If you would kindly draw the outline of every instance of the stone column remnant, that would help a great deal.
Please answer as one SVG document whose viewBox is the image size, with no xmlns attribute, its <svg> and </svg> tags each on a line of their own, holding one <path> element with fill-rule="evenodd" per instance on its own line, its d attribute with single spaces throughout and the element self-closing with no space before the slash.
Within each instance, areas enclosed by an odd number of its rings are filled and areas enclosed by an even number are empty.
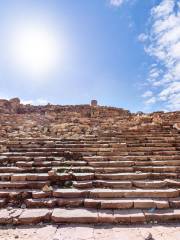
<svg viewBox="0 0 180 240">
<path fill-rule="evenodd" d="M 97 106 L 98 104 L 97 100 L 91 100 L 91 106 Z"/>
</svg>

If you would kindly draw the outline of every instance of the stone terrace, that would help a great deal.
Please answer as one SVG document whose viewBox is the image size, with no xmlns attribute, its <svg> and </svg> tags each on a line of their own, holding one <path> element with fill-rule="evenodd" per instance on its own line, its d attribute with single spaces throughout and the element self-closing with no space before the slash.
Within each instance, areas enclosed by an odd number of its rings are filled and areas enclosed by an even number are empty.
<svg viewBox="0 0 180 240">
<path fill-rule="evenodd" d="M 19 98 L 8 100 L 0 100 L 0 208 L 0 224 L 36 224 L 41 222 L 54 223 L 102 223 L 115 224 L 171 222 L 180 220 L 180 134 L 180 112 L 143 114 L 144 113 L 133 114 L 126 110 L 115 108 L 98 106 L 94 100 L 91 105 L 61 106 L 57 105 L 35 106 L 21 104 Z"/>
</svg>

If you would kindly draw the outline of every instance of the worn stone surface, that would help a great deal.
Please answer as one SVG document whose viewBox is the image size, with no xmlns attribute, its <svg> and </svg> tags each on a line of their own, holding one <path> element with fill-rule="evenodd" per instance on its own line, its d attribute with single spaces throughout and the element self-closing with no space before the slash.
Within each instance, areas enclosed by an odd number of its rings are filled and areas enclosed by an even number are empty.
<svg viewBox="0 0 180 240">
<path fill-rule="evenodd" d="M 21 215 L 20 215 L 18 219 L 18 223 L 23 224 L 36 224 L 50 219 L 50 214 L 51 212 L 47 209 L 26 209 L 26 211 L 25 209 Z"/>
<path fill-rule="evenodd" d="M 67 209 L 69 210 L 63 209 L 54 209 L 53 213 L 52 214 L 51 218 L 54 223 L 77 223 L 75 222 L 82 223 L 97 223 L 98 221 L 98 215 L 97 211 L 94 210 L 88 211 L 85 209 L 81 209 L 77 208 L 79 209 Z"/>
<path fill-rule="evenodd" d="M 179 132 L 180 112 L 157 112 L 148 114 L 138 113 L 131 113 L 125 109 L 101 106 L 95 101 L 88 105 L 65 106 L 48 104 L 44 106 L 23 105 L 18 98 L 8 100 L 0 100 L 0 224 L 22 224 L 65 223 L 86 223 L 107 224 L 106 228 L 112 224 L 129 224 L 166 222 L 179 221 L 180 217 L 180 137 Z M 90 235 L 89 239 L 96 237 L 100 228 L 95 235 L 95 229 L 84 227 Z M 104 239 L 111 235 L 116 239 L 117 235 L 112 229 L 104 235 Z M 62 234 L 69 234 L 67 227 L 62 227 Z M 127 238 L 123 233 L 119 233 L 122 238 Z M 82 240 L 85 234 L 82 232 Z"/>
<path fill-rule="evenodd" d="M 150 239 L 159 240 L 179 240 L 180 228 L 179 224 L 161 225 L 151 226 L 153 225 L 145 225 L 143 226 L 137 225 L 133 227 L 131 226 L 95 225 L 77 225 L 73 224 L 69 225 L 58 225 L 60 226 L 52 225 L 50 226 L 41 224 L 43 225 L 32 226 L 14 227 L 4 227 L 6 226 L 0 228 L 0 239 L 5 240 L 13 240 L 17 239 L 22 240 L 39 240 L 37 239 L 46 240 L 113 240 L 117 240 L 121 239 L 126 240 L 130 240 L 134 239 L 139 240 L 143 240 L 148 239 L 148 235 L 153 237 Z"/>
</svg>

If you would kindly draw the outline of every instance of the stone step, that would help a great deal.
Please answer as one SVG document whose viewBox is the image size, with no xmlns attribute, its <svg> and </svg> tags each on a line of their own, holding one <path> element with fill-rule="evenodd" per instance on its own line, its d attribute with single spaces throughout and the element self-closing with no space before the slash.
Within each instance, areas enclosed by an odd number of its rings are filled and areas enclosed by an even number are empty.
<svg viewBox="0 0 180 240">
<path fill-rule="evenodd" d="M 84 172 L 88 172 L 105 173 L 114 173 L 127 172 L 131 172 L 138 171 L 136 170 L 132 167 L 97 167 L 99 168 L 95 167 L 75 167 L 71 166 L 73 167 L 60 167 L 58 168 L 58 172 L 68 172 L 70 171 L 75 172 L 79 173 L 78 172 L 82 173 Z M 169 172 L 171 172 L 171 169 L 169 169 Z M 150 169 L 149 171 L 151 171 Z"/>
<path fill-rule="evenodd" d="M 1 173 L 0 176 L 0 181 L 19 181 L 17 182 L 22 181 L 32 181 L 36 180 L 39 181 L 44 180 L 48 180 L 50 179 L 48 175 L 49 174 L 37 173 L 39 174 L 27 173 Z"/>
<path fill-rule="evenodd" d="M 139 152 L 129 152 L 131 151 L 124 152 L 120 151 L 100 152 L 96 152 L 97 156 L 108 156 L 106 157 L 115 156 L 120 156 L 118 157 L 127 156 L 150 156 L 148 157 L 153 156 L 179 156 L 180 152 L 180 151 L 176 150 L 178 151 L 151 151 L 147 152 L 143 151 Z M 88 156 L 88 155 L 92 156 L 92 152 L 86 153 L 88 152 L 81 152 L 82 156 Z"/>
<path fill-rule="evenodd" d="M 104 142 L 95 141 L 90 143 L 86 142 L 76 143 L 66 142 L 68 143 L 62 143 L 56 144 L 58 143 L 48 144 L 33 144 L 20 144 L 22 143 L 16 144 L 6 144 L 7 147 L 13 151 L 13 150 L 18 149 L 31 149 L 35 151 L 37 151 L 37 149 L 44 148 L 53 150 L 54 149 L 83 149 L 87 148 L 91 149 L 97 148 L 95 149 L 104 148 L 117 148 L 124 149 L 125 147 L 132 148 L 139 148 L 137 147 L 146 148 L 158 148 L 162 147 L 164 150 L 166 146 L 168 148 L 172 148 L 180 145 L 180 138 L 175 138 L 169 139 L 167 140 L 166 138 L 161 140 L 157 139 L 151 140 L 145 138 L 137 137 L 139 138 L 129 139 L 125 138 L 121 140 L 117 140 L 111 141 L 111 140 Z M 150 149 L 153 150 L 155 149 Z"/>
<path fill-rule="evenodd" d="M 117 160 L 115 161 L 100 161 L 88 162 L 88 165 L 94 167 L 124 167 L 141 166 L 150 166 L 148 167 L 155 166 L 180 166 L 180 160 L 176 160 L 162 161 L 155 160 L 145 161 L 121 161 Z M 73 167 L 73 164 L 72 165 Z"/>
<path fill-rule="evenodd" d="M 180 155 L 168 156 L 160 156 L 162 155 L 156 156 L 151 155 L 147 156 L 115 156 L 111 155 L 113 156 L 83 156 L 83 160 L 84 160 L 90 163 L 90 162 L 105 161 L 148 161 L 146 162 L 153 161 L 167 161 L 176 160 L 180 160 Z"/>
<path fill-rule="evenodd" d="M 167 130 L 161 131 L 156 130 L 152 132 L 145 131 L 143 130 L 145 132 L 137 132 L 130 131 L 132 132 L 127 133 L 128 130 L 127 130 L 120 134 L 121 133 L 116 134 L 113 132 L 112 136 L 103 136 L 99 134 L 99 136 L 94 138 L 88 139 L 89 138 L 73 139 L 64 139 L 60 140 L 56 139 L 48 140 L 44 140 L 40 141 L 34 138 L 33 139 L 29 139 L 29 141 L 20 139 L 15 141 L 9 140 L 8 143 L 10 145 L 17 145 L 38 144 L 42 146 L 46 144 L 52 146 L 52 144 L 81 144 L 88 143 L 86 144 L 102 143 L 107 144 L 110 142 L 123 142 L 123 140 L 132 141 L 154 141 L 165 141 L 167 142 L 172 141 L 179 140 L 179 136 L 177 132 L 167 132 Z"/>
<path fill-rule="evenodd" d="M 135 166 L 178 166 L 179 168 L 180 164 L 180 160 L 167 160 L 161 161 L 155 160 L 151 160 L 149 161 L 136 161 L 134 162 Z"/>
<path fill-rule="evenodd" d="M 126 190 L 121 190 L 115 189 L 117 190 L 107 189 L 95 189 L 90 192 L 90 197 L 97 198 L 103 198 L 128 197 L 138 197 L 153 198 L 151 197 L 166 198 L 179 197 L 179 190 L 173 189 L 162 189 L 164 190 L 158 189 L 144 189 Z"/>
<path fill-rule="evenodd" d="M 142 223 L 153 221 L 162 222 L 179 220 L 180 218 L 180 211 L 179 209 L 163 210 L 156 210 L 155 213 L 149 213 L 149 211 L 135 210 L 137 209 L 127 210 L 101 210 L 95 211 L 91 209 L 87 210 L 88 209 L 83 209 L 79 208 L 81 209 L 54 209 L 51 218 L 54 223 L 119 223 L 123 224 Z"/>
<path fill-rule="evenodd" d="M 57 153 L 59 156 L 63 156 L 66 154 L 63 152 L 68 151 L 70 151 L 75 154 L 75 153 L 79 154 L 83 156 L 86 156 L 94 154 L 100 156 L 113 156 L 111 155 L 118 156 L 125 156 L 130 155 L 128 156 L 136 155 L 134 156 L 153 155 L 162 155 L 166 156 L 173 155 L 179 155 L 180 153 L 180 151 L 176 150 L 151 150 L 147 151 L 143 150 L 135 151 L 131 151 L 127 149 L 123 151 L 119 149 L 97 149 L 95 150 L 89 149 L 78 150 L 77 148 L 75 152 L 73 149 L 58 149 L 50 150 L 41 148 L 36 150 L 39 150 L 35 152 L 34 153 L 33 149 L 13 149 L 13 152 L 16 153 L 18 152 L 22 154 L 23 153 L 24 153 L 28 156 L 35 156 L 35 154 L 38 156 L 45 156 L 54 155 L 54 153 L 57 157 Z"/>
<path fill-rule="evenodd" d="M 71 160 L 73 161 L 49 161 L 43 160 L 45 161 L 40 161 L 36 162 L 32 161 L 27 162 L 23 161 L 17 161 L 15 164 L 15 166 L 20 167 L 38 167 L 36 166 L 40 167 L 44 166 L 49 167 L 54 167 L 71 166 L 86 166 L 89 164 L 85 161 L 77 161 Z"/>
<path fill-rule="evenodd" d="M 142 198 L 129 198 L 123 199 L 124 198 L 103 199 L 92 199 L 88 198 L 84 200 L 84 207 L 88 208 L 113 209 L 133 209 L 131 208 L 138 209 L 166 209 L 170 208 L 168 199 L 160 199 Z"/>
<path fill-rule="evenodd" d="M 104 161 L 109 160 L 114 161 L 118 160 L 127 161 L 147 161 L 152 160 L 156 161 L 156 160 L 160 161 L 173 160 L 180 160 L 180 156 L 179 154 L 166 156 L 161 155 L 157 155 L 139 156 L 135 155 L 127 156 L 120 156 L 111 154 L 110 156 L 105 156 L 107 155 L 101 156 L 95 156 L 97 155 L 91 156 L 82 156 L 82 159 L 88 162 L 99 161 L 99 160 Z M 30 152 L 25 153 L 11 152 L 1 153 L 1 157 L 8 157 L 8 159 L 13 159 L 20 160 L 24 158 L 26 162 L 26 158 L 31 159 L 32 159 L 35 157 L 54 158 L 58 157 L 63 157 L 63 155 L 62 153 L 52 152 L 54 153 L 38 152 Z"/>
<path fill-rule="evenodd" d="M 127 151 L 126 147 L 121 148 L 123 147 L 114 148 L 110 147 L 106 148 L 100 147 L 102 148 L 92 148 L 88 147 L 84 148 L 42 148 L 44 147 L 38 148 L 27 148 L 23 147 L 25 148 L 10 148 L 10 151 L 13 152 L 34 152 L 32 151 L 39 152 L 62 152 L 66 151 L 77 152 L 117 152 L 115 151 L 125 152 Z M 170 148 L 171 151 L 175 150 L 174 148 Z M 162 148 L 158 148 L 157 150 L 160 149 Z M 168 149 L 167 150 L 168 152 Z"/>
<path fill-rule="evenodd" d="M 159 147 L 149 147 L 143 146 L 140 146 L 136 147 L 127 147 L 127 150 L 131 152 L 147 152 L 156 151 L 154 152 L 159 151 L 166 151 L 164 152 L 169 151 L 176 151 L 176 147 L 166 147 L 168 146 L 162 147 L 163 146 Z"/>
<path fill-rule="evenodd" d="M 147 222 L 163 222 L 178 221 L 179 223 L 180 217 L 180 209 L 174 209 L 158 210 L 158 209 L 152 212 L 145 210 L 144 209 L 144 214 Z"/>
<path fill-rule="evenodd" d="M 15 182 L 28 181 L 49 181 L 49 180 L 53 182 L 54 181 L 60 181 L 71 180 L 73 177 L 74 179 L 78 178 L 78 174 L 77 176 L 77 178 L 75 173 L 69 174 L 71 173 L 61 173 L 53 175 L 52 175 L 49 173 L 29 173 L 13 174 L 13 172 L 10 176 L 11 182 L 17 181 Z M 89 174 L 87 173 L 86 175 L 94 176 L 94 174 Z M 86 179 L 88 179 L 87 176 Z M 91 179 L 90 176 L 89 178 Z"/>
<path fill-rule="evenodd" d="M 130 142 L 126 143 L 128 148 L 131 147 L 175 147 L 177 143 L 179 146 L 180 142 L 175 141 L 173 142 L 156 142 L 158 143 L 154 142 L 148 142 L 144 141 L 146 142 L 137 141 L 133 142 L 133 140 L 130 144 Z"/>
<path fill-rule="evenodd" d="M 129 167 L 134 166 L 134 161 L 99 161 L 95 160 L 97 161 L 88 162 L 88 165 L 94 167 Z"/>
<path fill-rule="evenodd" d="M 47 208 L 62 207 L 66 207 L 70 208 L 79 207 L 91 208 L 100 209 L 133 209 L 131 208 L 138 209 L 166 209 L 170 207 L 177 207 L 180 202 L 180 198 L 173 198 L 173 200 L 165 199 L 160 199 L 142 198 L 136 199 L 138 198 L 127 198 L 125 199 L 121 198 L 104 199 L 79 198 L 41 198 L 35 199 L 29 198 L 31 199 L 26 199 L 24 202 L 28 208 L 44 208 L 49 207 Z"/>
<path fill-rule="evenodd" d="M 53 161 L 53 163 L 49 161 L 48 163 L 48 161 L 44 161 L 38 162 L 30 161 L 32 162 L 17 162 L 16 161 L 15 166 L 20 167 L 47 167 L 58 166 L 56 167 L 63 165 L 57 162 L 54 163 Z"/>
<path fill-rule="evenodd" d="M 73 161 L 63 161 L 65 162 L 57 161 L 53 161 L 49 162 L 45 161 L 36 161 L 38 162 L 30 161 L 24 162 L 20 161 L 15 163 L 8 164 L 7 163 L 5 168 L 5 161 L 2 166 L 1 162 L 0 165 L 0 172 L 27 172 L 28 170 L 32 172 L 36 169 L 43 169 L 43 168 L 48 171 L 52 168 L 56 168 L 62 171 L 68 171 L 68 169 L 70 169 L 76 172 L 82 171 L 89 172 L 112 172 L 114 169 L 114 173 L 117 172 L 127 172 L 127 171 L 131 172 L 136 171 L 159 172 L 160 167 L 161 168 L 163 172 L 167 170 L 169 172 L 173 171 L 177 171 L 178 172 L 180 168 L 180 160 L 174 160 L 160 161 L 156 160 L 136 161 L 118 161 L 120 160 L 112 161 L 96 161 L 98 160 L 90 162 L 82 161 L 77 161 L 71 160 Z"/>
<path fill-rule="evenodd" d="M 56 208 L 50 209 L 46 208 L 36 209 L 22 209 L 16 208 L 11 210 L 5 209 L 0 209 L 0 224 L 18 224 L 22 225 L 37 224 L 42 222 L 59 224 L 62 223 L 80 223 L 84 224 L 91 223 L 109 223 L 130 224 L 151 222 L 154 223 L 160 222 L 164 222 L 179 221 L 180 219 L 180 209 L 157 209 L 152 212 L 148 210 L 143 211 L 138 209 L 118 210 L 103 210 L 99 209 L 99 210 L 80 208 L 67 209 L 65 208 Z"/>
<path fill-rule="evenodd" d="M 36 174 L 30 173 L 26 173 L 22 174 L 12 174 L 11 177 L 11 182 L 28 181 L 46 181 L 50 180 L 49 175 L 45 173 L 40 173 Z"/>
<path fill-rule="evenodd" d="M 178 155 L 180 154 L 180 152 L 175 150 L 173 151 L 151 151 L 149 152 L 151 156 L 152 153 L 154 157 L 154 155 L 162 156 L 160 155 L 164 156 L 163 155 L 165 156 Z M 133 151 L 135 152 L 129 152 L 128 150 L 128 154 L 129 156 L 133 155 L 140 156 L 145 155 L 149 155 L 148 152 L 143 151 L 137 152 Z M 100 154 L 102 155 L 105 154 L 100 152 L 97 154 L 101 155 Z"/>
<path fill-rule="evenodd" d="M 178 188 L 180 186 L 180 182 L 179 179 L 171 180 L 173 179 L 163 179 L 165 180 L 157 181 L 132 181 L 132 185 L 135 187 L 139 188 L 148 189 L 154 188 L 155 189 L 162 188 L 160 189 L 165 188 Z"/>
<path fill-rule="evenodd" d="M 60 148 L 92 148 L 96 147 L 98 148 L 102 147 L 107 148 L 113 146 L 114 148 L 114 144 L 110 142 L 104 143 L 100 143 L 96 142 L 88 143 L 85 142 L 81 143 L 73 143 L 69 142 L 65 143 L 61 142 L 62 143 L 53 142 L 51 143 L 42 143 L 40 144 L 36 143 L 32 144 L 32 143 L 27 144 L 23 143 L 12 144 L 8 144 L 6 145 L 10 147 L 8 148 L 18 148 L 25 149 L 29 148 L 33 149 L 42 148 L 40 147 L 45 148 L 51 149 Z"/>
<path fill-rule="evenodd" d="M 10 181 L 12 173 L 1 173 L 0 176 L 0 181 Z"/>
<path fill-rule="evenodd" d="M 143 133 L 138 134 L 137 131 L 135 136 L 134 134 L 127 136 L 124 132 L 124 136 L 118 137 L 120 136 L 115 135 L 115 133 L 112 133 L 114 134 L 108 137 L 106 137 L 98 136 L 104 141 L 108 141 L 112 140 L 116 142 L 134 142 L 138 141 L 149 142 L 170 142 L 179 141 L 179 136 L 177 134 L 173 133 L 169 133 L 165 135 L 164 134 L 162 135 L 157 136 L 158 132 L 154 132 L 153 134 L 149 135 L 147 134 L 143 135 Z"/>
<path fill-rule="evenodd" d="M 151 179 L 156 180 L 170 178 L 176 179 L 178 178 L 178 174 L 176 173 L 163 173 L 159 172 L 155 173 L 150 173 L 152 172 L 146 173 L 138 172 L 136 173 L 117 173 L 115 174 L 111 173 L 107 174 L 95 173 L 95 179 L 98 180 L 125 180 L 123 181 L 132 180 L 149 180 Z"/>
<path fill-rule="evenodd" d="M 16 167 L 10 166 L 12 167 L 0 167 L 0 173 L 46 173 L 52 169 L 52 167 L 23 167 L 25 168 L 21 167 Z"/>
<path fill-rule="evenodd" d="M 2 161 L 7 161 L 9 163 L 26 162 L 33 162 L 46 161 L 50 162 L 48 161 L 53 161 L 57 159 L 59 161 L 63 161 L 66 159 L 62 157 L 57 157 L 57 158 L 52 156 L 42 157 L 32 157 L 24 155 L 19 155 L 19 154 L 18 152 L 17 156 L 13 153 L 8 152 L 1 155 L 3 156 L 0 156 L 0 161 L 2 157 L 3 158 Z"/>
<path fill-rule="evenodd" d="M 72 175 L 74 180 L 81 181 L 89 180 L 93 180 L 95 178 L 95 174 L 93 173 L 73 173 Z"/>
<path fill-rule="evenodd" d="M 58 198 L 85 198 L 90 196 L 90 194 L 91 190 L 86 190 L 70 189 L 55 189 L 57 190 L 53 190 L 52 195 L 53 197 Z"/>
<path fill-rule="evenodd" d="M 1 154 L 2 156 L 15 157 L 13 156 L 18 157 L 32 157 L 30 158 L 37 157 L 63 157 L 63 153 L 61 152 L 38 152 L 32 151 L 34 152 L 6 152 Z"/>
<path fill-rule="evenodd" d="M 148 172 L 157 173 L 159 172 L 164 173 L 168 173 L 173 172 L 171 173 L 179 172 L 180 170 L 180 166 L 135 166 L 137 167 L 133 167 L 134 172 L 135 171 Z"/>
<path fill-rule="evenodd" d="M 90 189 L 86 190 L 70 189 L 58 189 L 53 191 L 53 194 L 52 192 L 53 197 L 66 198 L 83 198 L 87 197 L 92 198 L 132 198 L 136 197 L 139 198 L 170 198 L 179 197 L 179 193 L 180 194 L 178 189 L 172 189 L 168 188 L 170 189 L 131 189 L 127 190 L 121 189 Z"/>
<path fill-rule="evenodd" d="M 128 189 L 132 188 L 132 182 L 130 181 L 108 181 L 98 180 L 94 180 L 92 181 L 73 181 L 73 186 L 76 188 L 81 189 L 94 188 L 92 187 L 99 188 L 117 188 Z"/>
<path fill-rule="evenodd" d="M 109 210 L 101 210 L 85 209 L 81 208 L 75 209 L 65 209 L 57 208 L 53 210 L 51 218 L 53 223 L 121 223 L 119 222 L 126 223 L 141 223 L 146 221 L 143 212 L 140 210 L 129 210 L 125 212 L 126 211 L 120 210 L 116 210 L 115 215 L 113 211 Z"/>
<path fill-rule="evenodd" d="M 14 221 L 12 220 L 16 220 L 15 223 L 18 224 L 36 224 L 42 222 L 51 222 L 51 219 L 52 211 L 48 209 L 43 208 L 45 209 L 31 209 L 19 210 L 20 215 L 19 213 L 18 217 L 16 213 L 16 219 L 12 218 L 11 213 L 9 214 L 11 218 L 12 224 Z M 18 211 L 17 209 L 16 211 Z"/>
<path fill-rule="evenodd" d="M 177 166 L 169 167 L 147 167 L 125 168 L 94 168 L 94 171 L 90 168 L 84 168 L 82 167 L 78 168 L 74 167 L 70 168 L 59 168 L 58 169 L 59 173 L 57 174 L 56 179 L 63 180 L 63 176 L 65 175 L 69 175 L 68 179 L 73 178 L 77 180 L 87 180 L 95 178 L 97 179 L 106 180 L 127 180 L 138 179 L 136 180 L 145 179 L 157 179 L 174 178 L 178 178 L 179 167 Z M 43 173 L 45 174 L 53 169 L 56 170 L 57 168 L 49 167 L 32 167 L 34 168 L 29 167 L 25 168 L 11 167 L 0 167 L 0 173 L 2 173 L 2 176 L 9 177 L 8 173 L 9 174 L 34 174 Z M 93 173 L 97 171 L 95 174 Z"/>
<path fill-rule="evenodd" d="M 45 185 L 49 185 L 50 184 L 49 181 L 23 181 L 19 182 L 15 181 L 13 182 L 4 181 L 0 181 L 0 189 L 23 189 L 27 188 L 32 189 L 42 189 Z"/>
<path fill-rule="evenodd" d="M 148 134 L 148 131 L 139 133 L 137 132 L 132 132 L 131 130 L 131 133 L 127 134 L 127 131 L 122 133 L 118 133 L 118 136 L 113 133 L 115 137 L 103 137 L 99 135 L 99 136 L 94 138 L 88 139 L 89 138 L 69 139 L 61 139 L 63 140 L 56 139 L 50 138 L 52 139 L 42 139 L 32 138 L 28 140 L 26 139 L 20 139 L 14 140 L 9 139 L 7 143 L 9 145 L 41 145 L 39 146 L 45 145 L 49 145 L 51 146 L 55 144 L 88 144 L 101 143 L 105 144 L 111 142 L 122 142 L 123 139 L 136 141 L 134 140 L 159 140 L 172 141 L 176 139 L 179 139 L 179 136 L 177 132 L 172 132 L 168 133 L 167 130 L 162 131 L 158 131 L 157 129 L 153 132 L 149 132 Z"/>
<path fill-rule="evenodd" d="M 46 207 L 50 208 L 59 207 L 84 207 L 84 203 L 85 199 L 83 198 L 60 198 L 50 197 L 48 198 L 35 198 L 27 199 L 23 202 L 26 204 L 27 208 L 37 208 Z"/>
<path fill-rule="evenodd" d="M 116 143 L 112 144 L 104 144 L 98 145 L 100 144 L 94 144 L 94 146 L 87 146 L 85 145 L 81 147 L 77 146 L 67 146 L 57 147 L 59 146 L 53 147 L 35 147 L 25 146 L 13 147 L 9 147 L 9 150 L 12 152 L 33 152 L 31 151 L 40 152 L 61 152 L 65 151 L 80 152 L 88 151 L 95 152 L 105 152 L 121 150 L 122 152 L 127 150 L 131 152 L 158 151 L 175 151 L 177 146 L 167 146 L 167 142 L 166 144 L 162 144 L 162 146 L 149 146 L 144 143 L 144 146 L 141 142 L 139 145 L 133 146 L 129 144 L 128 145 L 125 143 Z"/>
<path fill-rule="evenodd" d="M 25 170 L 23 168 L 15 167 L 16 166 L 13 166 L 9 167 L 0 167 L 0 172 L 1 174 L 6 173 L 21 173 Z"/>
<path fill-rule="evenodd" d="M 135 181 L 119 181 L 113 180 L 115 181 L 109 180 L 102 180 L 84 181 L 73 181 L 73 185 L 75 188 L 82 189 L 93 188 L 91 187 L 100 188 L 110 188 L 114 189 L 118 188 L 125 189 L 137 188 L 148 189 L 159 189 L 171 187 L 180 187 L 180 181 L 178 180 L 164 179 L 166 180 L 154 181 L 146 181 L 148 180 L 142 181 L 139 180 Z"/>
<path fill-rule="evenodd" d="M 11 137 L 10 136 L 9 141 L 15 142 L 20 141 L 29 142 L 33 141 L 34 142 L 40 141 L 38 142 L 54 141 L 59 142 L 64 141 L 62 142 L 71 141 L 76 142 L 80 141 L 84 141 L 84 140 L 88 141 L 95 140 L 99 139 L 99 137 L 92 134 L 90 135 L 84 135 L 77 139 L 75 136 L 74 138 L 72 137 L 60 140 L 58 137 L 38 137 L 40 136 L 33 138 L 35 137 L 23 137 L 17 136 L 17 138 Z M 158 133 L 165 133 L 166 135 L 170 135 L 169 134 L 166 129 L 162 129 L 162 126 L 153 126 L 153 128 L 149 129 L 148 128 L 144 134 L 144 128 L 138 130 L 138 131 L 134 131 L 134 129 L 125 128 L 125 131 L 121 132 L 121 131 L 117 133 L 119 136 L 124 135 L 128 136 L 129 135 L 131 137 L 133 135 L 137 136 L 137 134 L 139 130 L 142 136 L 150 135 L 155 132 L 158 131 Z M 168 123 L 168 126 L 172 126 L 171 122 L 167 121 L 166 124 Z M 160 135 L 161 134 L 156 135 L 159 137 Z M 180 122 L 176 120 L 175 122 Z M 177 135 L 176 131 L 175 134 Z M 124 119 L 123 117 L 122 121 Z M 125 122 L 127 120 L 126 118 Z"/>
<path fill-rule="evenodd" d="M 25 204 L 27 208 L 53 208 L 57 206 L 59 206 L 58 203 L 58 199 L 56 198 L 40 198 L 36 199 L 27 199 L 24 201 L 24 205 Z M 69 204 L 71 207 L 71 201 L 70 199 Z M 79 206 L 77 205 L 73 207 Z M 83 200 L 82 201 L 83 203 Z M 68 204 L 67 205 L 68 207 Z"/>
<path fill-rule="evenodd" d="M 77 172 L 86 172 L 105 173 L 121 173 L 140 172 L 138 171 L 143 172 L 149 173 L 147 172 L 154 173 L 160 173 L 158 172 L 167 173 L 165 172 L 170 173 L 180 172 L 180 166 L 144 166 L 122 167 L 83 167 L 76 167 L 73 166 L 69 167 L 60 167 L 58 168 L 58 172 L 70 172 L 68 171 Z"/>
<path fill-rule="evenodd" d="M 0 176 L 0 180 L 11 180 L 11 182 L 16 181 L 16 182 L 27 181 L 49 181 L 47 180 L 54 181 L 58 181 L 73 180 L 71 179 L 78 180 L 90 180 L 94 179 L 94 173 L 75 173 L 71 172 L 67 173 L 54 173 L 54 171 L 46 173 L 41 173 L 38 171 L 40 173 L 12 173 L 2 173 Z M 35 169 L 38 170 L 40 169 Z"/>
<path fill-rule="evenodd" d="M 17 140 L 13 140 L 6 141 L 6 145 L 9 146 L 32 146 L 36 147 L 41 146 L 39 147 L 46 146 L 52 147 L 55 146 L 90 146 L 106 144 L 121 143 L 123 142 L 123 140 L 138 142 L 151 140 L 163 140 L 163 142 L 167 142 L 171 141 L 180 140 L 179 135 L 180 134 L 173 132 L 169 133 L 168 134 L 166 129 L 164 132 L 165 134 L 160 135 L 162 133 L 157 130 L 153 133 L 148 134 L 148 132 L 147 131 L 144 135 L 143 133 L 138 134 L 136 131 L 136 133 L 126 134 L 126 132 L 125 132 L 117 137 L 104 137 L 98 136 L 97 138 L 89 139 L 81 139 L 79 138 L 75 140 L 76 139 L 68 139 L 56 140 L 58 139 L 46 140 L 40 141 L 35 138 L 31 139 L 27 141 L 21 139 Z M 159 134 L 159 136 L 156 135 Z"/>
<path fill-rule="evenodd" d="M 86 142 L 87 141 L 81 142 L 75 142 L 73 143 L 69 141 L 67 142 L 63 142 L 39 143 L 25 143 L 21 142 L 13 143 L 6 143 L 7 146 L 11 148 L 17 148 L 15 147 L 22 148 L 38 148 L 42 147 L 51 148 L 77 148 L 96 147 L 118 147 L 125 146 L 123 145 L 127 142 L 126 146 L 127 145 L 129 147 L 137 147 L 140 145 L 146 147 L 173 147 L 173 144 L 177 142 L 178 143 L 180 143 L 180 139 L 173 139 L 173 141 L 168 141 L 150 140 L 153 142 L 150 142 L 146 139 L 141 140 L 141 138 L 139 138 L 135 140 L 133 139 L 134 140 L 123 139 L 125 140 L 124 142 L 120 141 L 105 141 L 107 142 L 102 141 Z"/>
<path fill-rule="evenodd" d="M 18 196 L 18 199 L 23 199 L 23 197 L 27 197 L 28 195 L 28 197 L 32 196 L 33 191 L 38 192 L 41 190 L 25 189 L 26 188 L 20 189 L 15 188 L 16 189 L 0 189 L 0 198 L 2 199 L 6 198 L 5 199 L 17 198 Z"/>
</svg>

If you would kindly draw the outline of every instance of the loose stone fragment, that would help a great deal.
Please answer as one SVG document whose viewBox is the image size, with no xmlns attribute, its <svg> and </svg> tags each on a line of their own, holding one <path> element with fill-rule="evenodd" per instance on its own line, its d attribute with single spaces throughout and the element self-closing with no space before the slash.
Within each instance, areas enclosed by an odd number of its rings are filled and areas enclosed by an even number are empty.
<svg viewBox="0 0 180 240">
<path fill-rule="evenodd" d="M 48 192 L 53 191 L 53 190 L 52 186 L 45 185 L 42 189 L 43 192 Z"/>
</svg>

